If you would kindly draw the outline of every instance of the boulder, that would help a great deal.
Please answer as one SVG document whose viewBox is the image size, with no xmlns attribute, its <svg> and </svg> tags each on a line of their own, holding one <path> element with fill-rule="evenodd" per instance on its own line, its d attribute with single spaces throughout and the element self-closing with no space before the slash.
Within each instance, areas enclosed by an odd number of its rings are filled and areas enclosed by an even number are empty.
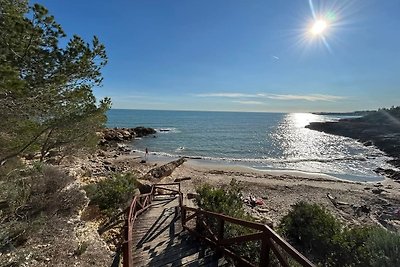
<svg viewBox="0 0 400 267">
<path fill-rule="evenodd" d="M 135 134 L 137 137 L 141 137 L 153 134 L 157 133 L 156 132 L 153 128 L 140 127 L 136 127 L 133 129 Z"/>
<path fill-rule="evenodd" d="M 156 133 L 156 131 L 152 128 L 140 127 L 136 127 L 134 128 L 106 128 L 101 131 L 103 132 L 98 133 L 98 135 L 101 139 L 100 143 L 104 145 L 105 144 L 110 141 L 127 141 L 132 139 L 135 137 L 141 137 Z"/>
<path fill-rule="evenodd" d="M 129 131 L 125 130 L 122 129 L 120 132 L 121 136 L 122 134 L 123 139 L 131 139 L 132 137 L 132 135 Z"/>
<path fill-rule="evenodd" d="M 141 193 L 140 189 L 136 188 L 133 193 L 134 196 L 140 195 Z"/>
<path fill-rule="evenodd" d="M 373 142 L 369 140 L 365 142 L 364 141 L 363 145 L 368 146 L 372 146 L 373 144 Z"/>
<path fill-rule="evenodd" d="M 377 194 L 381 194 L 384 190 L 380 188 L 374 188 L 373 190 L 372 188 L 372 193 Z"/>
<path fill-rule="evenodd" d="M 150 181 L 141 179 L 137 179 L 136 182 L 136 186 L 142 195 L 143 194 L 150 193 L 152 188 L 152 183 Z"/>
</svg>

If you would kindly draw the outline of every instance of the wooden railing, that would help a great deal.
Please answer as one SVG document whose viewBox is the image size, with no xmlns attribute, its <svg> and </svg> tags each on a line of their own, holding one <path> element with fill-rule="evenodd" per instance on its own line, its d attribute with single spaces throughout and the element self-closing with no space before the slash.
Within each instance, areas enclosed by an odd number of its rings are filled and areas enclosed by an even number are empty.
<svg viewBox="0 0 400 267">
<path fill-rule="evenodd" d="M 180 183 L 167 183 L 163 184 L 154 184 L 151 189 L 151 192 L 146 194 L 141 194 L 134 197 L 127 212 L 127 219 L 124 230 L 124 241 L 122 246 L 123 262 L 123 267 L 133 267 L 132 258 L 132 237 L 133 226 L 136 219 L 138 215 L 139 215 L 149 208 L 154 196 L 161 195 L 165 195 L 178 194 L 179 198 L 179 205 L 182 206 L 182 194 L 180 188 Z M 176 186 L 179 188 L 177 190 L 166 187 L 169 186 Z"/>
<path fill-rule="evenodd" d="M 150 193 L 138 195 L 134 197 L 128 210 L 128 214 L 124 234 L 124 242 L 122 247 L 123 259 L 123 267 L 132 267 L 132 232 L 134 223 L 138 215 L 139 215 L 149 208 L 154 196 L 161 195 L 178 195 L 182 224 L 183 228 L 191 234 L 195 235 L 215 247 L 218 252 L 230 257 L 240 266 L 269 266 L 273 263 L 278 263 L 282 266 L 289 267 L 293 261 L 304 267 L 311 267 L 315 265 L 273 231 L 269 226 L 262 224 L 239 219 L 221 214 L 190 207 L 183 205 L 183 195 L 180 189 L 180 183 L 153 184 Z M 243 253 L 243 246 L 253 241 L 253 246 Z M 178 186 L 177 190 L 168 188 L 170 186 Z"/>
<path fill-rule="evenodd" d="M 238 219 L 221 214 L 185 206 L 181 206 L 182 225 L 184 229 L 204 240 L 214 247 L 220 252 L 230 257 L 240 266 L 270 266 L 273 262 L 278 263 L 282 266 L 289 267 L 293 261 L 303 266 L 311 267 L 315 265 L 273 231 L 269 226 L 262 224 Z M 253 243 L 252 247 L 249 243 Z"/>
</svg>

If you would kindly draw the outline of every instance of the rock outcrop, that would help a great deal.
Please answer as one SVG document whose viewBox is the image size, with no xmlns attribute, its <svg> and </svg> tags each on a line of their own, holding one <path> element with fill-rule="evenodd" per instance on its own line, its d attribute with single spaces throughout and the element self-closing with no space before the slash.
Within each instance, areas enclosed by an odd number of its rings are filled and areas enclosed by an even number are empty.
<svg viewBox="0 0 400 267">
<path fill-rule="evenodd" d="M 140 127 L 136 127 L 134 128 L 106 128 L 102 130 L 99 134 L 101 138 L 100 144 L 105 144 L 112 141 L 119 142 L 128 141 L 136 137 L 143 137 L 149 135 L 154 134 L 157 132 L 152 128 Z"/>
<path fill-rule="evenodd" d="M 313 122 L 306 126 L 306 128 L 324 132 L 331 134 L 349 137 L 358 140 L 367 146 L 374 145 L 389 156 L 394 158 L 393 160 L 387 161 L 396 167 L 400 168 L 400 123 L 393 123 L 393 121 L 384 120 L 371 120 L 370 118 L 362 117 L 363 118 L 349 119 L 343 119 L 336 122 Z M 388 177 L 400 182 L 400 173 L 393 170 L 389 170 L 377 169 L 376 172 L 387 175 Z"/>
</svg>

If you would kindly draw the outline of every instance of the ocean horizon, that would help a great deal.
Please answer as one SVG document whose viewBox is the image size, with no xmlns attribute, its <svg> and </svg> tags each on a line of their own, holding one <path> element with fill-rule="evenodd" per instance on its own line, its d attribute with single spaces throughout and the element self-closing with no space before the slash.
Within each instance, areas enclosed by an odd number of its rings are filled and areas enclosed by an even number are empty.
<svg viewBox="0 0 400 267">
<path fill-rule="evenodd" d="M 372 146 L 368 147 L 353 139 L 345 137 L 332 135 L 304 128 L 311 122 L 336 121 L 342 116 L 320 115 L 309 113 L 236 112 L 222 111 L 187 111 L 112 109 L 108 112 L 107 127 L 128 127 L 144 126 L 156 129 L 157 134 L 143 138 L 133 140 L 131 144 L 134 151 L 143 152 L 147 148 L 153 156 L 171 159 L 184 156 L 197 159 L 201 162 L 244 166 L 260 170 L 284 170 L 326 174 L 341 179 L 353 181 L 382 181 L 384 177 L 373 172 L 377 167 L 389 167 L 386 162 L 389 158 L 383 152 Z"/>
</svg>

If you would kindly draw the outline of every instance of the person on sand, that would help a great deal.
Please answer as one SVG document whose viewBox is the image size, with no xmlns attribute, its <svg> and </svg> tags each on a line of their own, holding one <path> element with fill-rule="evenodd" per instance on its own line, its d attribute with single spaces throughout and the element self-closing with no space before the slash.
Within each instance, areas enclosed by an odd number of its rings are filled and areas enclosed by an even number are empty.
<svg viewBox="0 0 400 267">
<path fill-rule="evenodd" d="M 253 209 L 256 205 L 256 199 L 254 195 L 250 195 L 250 204 Z"/>
<path fill-rule="evenodd" d="M 147 162 L 148 153 L 148 149 L 146 146 L 145 153 L 145 159 Z"/>
</svg>

